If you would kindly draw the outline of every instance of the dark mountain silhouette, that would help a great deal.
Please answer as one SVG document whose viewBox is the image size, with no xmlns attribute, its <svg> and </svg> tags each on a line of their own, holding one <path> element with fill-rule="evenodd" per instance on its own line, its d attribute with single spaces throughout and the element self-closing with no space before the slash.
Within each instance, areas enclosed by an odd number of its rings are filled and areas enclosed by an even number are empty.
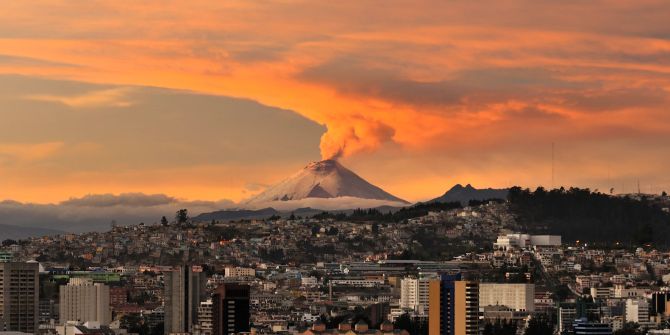
<svg viewBox="0 0 670 335">
<path fill-rule="evenodd" d="M 506 199 L 508 194 L 508 189 L 494 189 L 490 188 L 482 189 L 477 189 L 469 184 L 462 186 L 461 184 L 457 184 L 443 195 L 427 202 L 439 202 L 443 203 L 458 202 L 466 206 L 471 200 L 476 200 L 480 201 L 492 199 Z"/>
</svg>

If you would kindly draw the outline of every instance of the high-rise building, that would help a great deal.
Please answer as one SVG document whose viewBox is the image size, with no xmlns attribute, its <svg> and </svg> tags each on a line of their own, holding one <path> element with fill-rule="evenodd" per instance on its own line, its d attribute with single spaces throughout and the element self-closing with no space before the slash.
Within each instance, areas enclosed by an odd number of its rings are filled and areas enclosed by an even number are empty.
<svg viewBox="0 0 670 335">
<path fill-rule="evenodd" d="M 60 286 L 59 293 L 59 306 L 60 324 L 63 325 L 69 321 L 89 322 L 95 322 L 105 326 L 111 322 L 110 297 L 110 291 L 107 285 L 100 283 L 93 283 L 92 279 L 84 278 L 72 278 L 68 284 Z"/>
<path fill-rule="evenodd" d="M 534 284 L 512 283 L 480 283 L 479 288 L 479 303 L 481 307 L 490 306 L 505 306 L 515 311 L 534 312 L 535 308 L 534 303 Z"/>
<path fill-rule="evenodd" d="M 213 331 L 213 335 L 225 335 L 242 332 L 250 332 L 250 288 L 248 285 L 234 284 L 226 284 L 219 285 L 212 299 Z"/>
<path fill-rule="evenodd" d="M 418 278 L 405 278 L 401 280 L 401 297 L 399 302 L 400 308 L 414 310 L 419 315 L 428 315 L 429 305 L 429 282 L 436 279 L 436 275 L 431 276 L 430 274 L 420 274 Z"/>
<path fill-rule="evenodd" d="M 205 295 L 204 283 L 205 279 L 200 268 L 188 266 L 189 267 L 178 267 L 170 271 L 164 272 L 165 290 L 165 296 L 164 305 L 165 315 L 164 332 L 165 334 L 190 332 L 197 321 L 198 308 Z"/>
<path fill-rule="evenodd" d="M 38 324 L 46 324 L 57 323 L 58 319 L 59 310 L 58 306 L 59 306 L 58 302 L 52 299 L 39 299 L 38 309 L 39 311 Z"/>
<path fill-rule="evenodd" d="M 654 292 L 652 295 L 652 300 L 650 312 L 651 315 L 664 315 L 669 311 L 666 311 L 666 305 L 670 300 L 670 291 L 661 291 L 659 292 Z"/>
<path fill-rule="evenodd" d="M 569 307 L 560 307 L 559 310 L 558 320 L 559 326 L 559 333 L 563 333 L 572 331 L 573 327 L 574 321 L 577 317 L 577 309 L 574 307 Z"/>
<path fill-rule="evenodd" d="M 213 304 L 211 299 L 200 303 L 198 310 L 198 324 L 200 328 L 200 334 L 205 335 L 211 335 L 213 331 L 213 321 L 212 306 Z"/>
<path fill-rule="evenodd" d="M 33 262 L 24 263 L 20 262 L 0 262 L 0 331 L 10 331 L 31 333 L 35 333 L 37 329 L 39 313 L 38 314 L 39 298 L 39 281 L 38 277 L 39 269 L 39 263 Z"/>
<path fill-rule="evenodd" d="M 429 335 L 477 335 L 479 332 L 479 284 L 475 282 L 462 280 L 461 274 L 455 275 L 442 275 L 440 279 L 431 281 L 429 289 Z"/>
<path fill-rule="evenodd" d="M 628 322 L 643 323 L 649 321 L 649 304 L 646 300 L 642 299 L 627 299 L 625 307 L 625 321 Z"/>
</svg>

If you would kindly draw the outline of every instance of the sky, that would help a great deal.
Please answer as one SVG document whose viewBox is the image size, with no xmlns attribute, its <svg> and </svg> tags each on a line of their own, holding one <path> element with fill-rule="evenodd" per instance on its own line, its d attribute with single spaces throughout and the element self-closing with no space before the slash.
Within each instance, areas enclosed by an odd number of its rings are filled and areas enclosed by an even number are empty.
<svg viewBox="0 0 670 335">
<path fill-rule="evenodd" d="M 500 1 L 389 0 L 379 1 L 244 0 L 210 1 L 37 0 L 9 2 L 0 7 L 0 198 L 25 203 L 56 204 L 100 194 L 162 194 L 183 201 L 242 201 L 315 160 L 334 157 L 366 179 L 405 200 L 416 201 L 437 197 L 456 183 L 470 183 L 477 187 L 538 186 L 578 186 L 616 193 L 637 191 L 638 179 L 644 192 L 670 191 L 670 110 L 670 33 L 668 1 L 573 1 L 520 0 Z M 555 147 L 552 179 L 552 142 Z"/>
</svg>

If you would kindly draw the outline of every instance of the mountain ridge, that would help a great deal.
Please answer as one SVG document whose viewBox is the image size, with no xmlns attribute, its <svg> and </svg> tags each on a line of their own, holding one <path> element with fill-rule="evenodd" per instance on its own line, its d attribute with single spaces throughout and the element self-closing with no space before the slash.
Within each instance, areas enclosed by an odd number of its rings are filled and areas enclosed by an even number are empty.
<svg viewBox="0 0 670 335">
<path fill-rule="evenodd" d="M 434 202 L 440 202 L 444 203 L 451 202 L 459 202 L 464 205 L 467 205 L 469 201 L 474 200 L 480 201 L 492 199 L 497 199 L 506 200 L 509 190 L 510 189 L 494 189 L 492 188 L 478 189 L 469 184 L 465 186 L 459 183 L 455 185 L 441 196 L 428 201 L 429 203 Z"/>
</svg>

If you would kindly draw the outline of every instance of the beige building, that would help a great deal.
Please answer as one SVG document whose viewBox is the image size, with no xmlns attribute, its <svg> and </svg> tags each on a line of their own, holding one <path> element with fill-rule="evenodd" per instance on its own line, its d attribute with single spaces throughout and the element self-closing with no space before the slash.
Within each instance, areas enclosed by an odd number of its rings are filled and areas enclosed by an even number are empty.
<svg viewBox="0 0 670 335">
<path fill-rule="evenodd" d="M 101 325 L 107 325 L 111 322 L 110 299 L 109 286 L 98 283 L 93 283 L 90 279 L 82 278 L 72 278 L 67 285 L 60 286 L 60 302 L 59 306 L 60 316 L 60 325 L 66 324 L 68 321 L 89 322 L 95 322 Z"/>
<path fill-rule="evenodd" d="M 226 267 L 224 271 L 225 277 L 254 277 L 255 275 L 255 270 L 251 268 L 233 267 Z"/>
<path fill-rule="evenodd" d="M 21 263 L 23 262 L 0 262 L 0 332 L 8 331 L 17 332 L 33 333 L 37 332 L 38 316 L 39 290 L 39 263 L 35 262 Z"/>
<path fill-rule="evenodd" d="M 479 304 L 481 307 L 492 306 L 505 306 L 515 311 L 534 312 L 535 308 L 534 303 L 534 284 L 514 283 L 480 283 L 479 288 Z"/>
</svg>

